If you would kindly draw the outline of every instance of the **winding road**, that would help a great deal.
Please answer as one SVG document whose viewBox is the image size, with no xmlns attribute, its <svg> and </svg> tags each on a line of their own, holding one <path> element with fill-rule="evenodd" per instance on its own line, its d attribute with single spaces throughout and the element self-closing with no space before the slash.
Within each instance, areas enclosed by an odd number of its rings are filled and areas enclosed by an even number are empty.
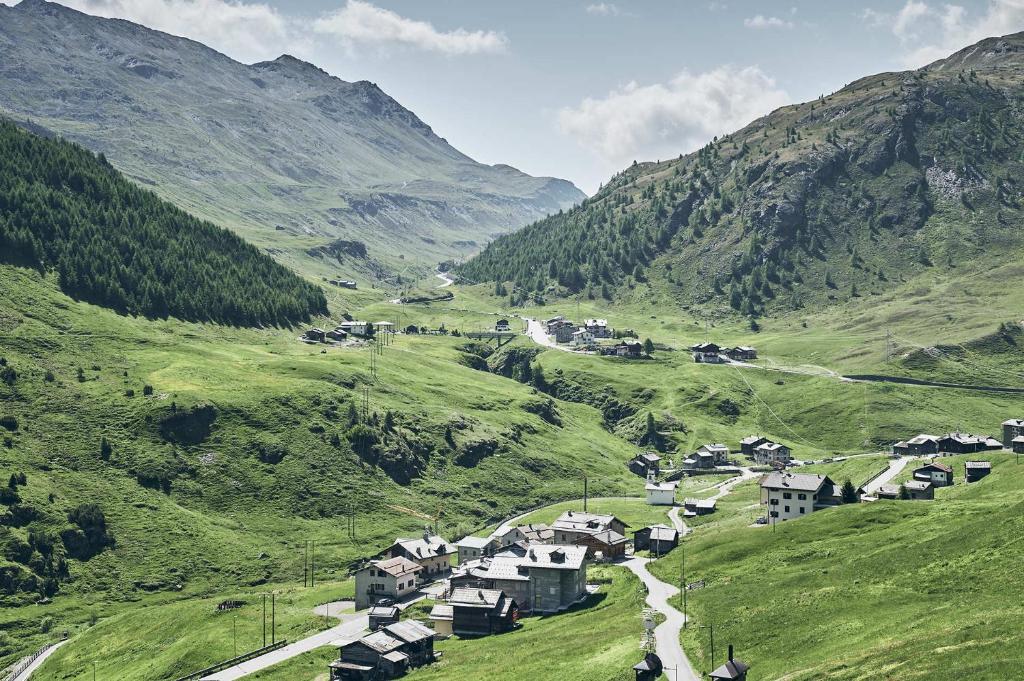
<svg viewBox="0 0 1024 681">
<path fill-rule="evenodd" d="M 914 457 L 908 456 L 903 456 L 898 459 L 890 461 L 888 469 L 884 471 L 864 485 L 863 488 L 866 495 L 873 495 L 877 493 L 882 486 L 888 483 L 898 475 Z"/>
<path fill-rule="evenodd" d="M 66 639 L 52 645 L 37 657 L 23 670 L 13 677 L 10 681 L 27 681 L 36 670 L 57 650 L 67 642 Z"/>
</svg>

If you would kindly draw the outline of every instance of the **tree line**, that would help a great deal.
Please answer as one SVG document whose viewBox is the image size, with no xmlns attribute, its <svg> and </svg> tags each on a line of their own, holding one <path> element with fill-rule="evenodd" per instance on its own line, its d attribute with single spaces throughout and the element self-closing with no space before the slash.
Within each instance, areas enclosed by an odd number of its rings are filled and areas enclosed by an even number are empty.
<svg viewBox="0 0 1024 681">
<path fill-rule="evenodd" d="M 247 326 L 270 325 L 286 326 L 326 311 L 326 299 L 320 287 L 306 281 L 236 235 L 209 222 L 194 217 L 125 179 L 100 155 L 66 141 L 39 137 L 24 131 L 8 121 L 0 120 L 0 260 L 56 272 L 61 289 L 71 297 L 135 315 Z"/>
</svg>

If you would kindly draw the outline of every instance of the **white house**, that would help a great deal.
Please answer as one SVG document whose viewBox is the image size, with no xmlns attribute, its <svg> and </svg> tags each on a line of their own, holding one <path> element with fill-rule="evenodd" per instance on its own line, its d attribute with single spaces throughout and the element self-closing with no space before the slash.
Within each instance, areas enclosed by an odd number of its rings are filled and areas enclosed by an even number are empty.
<svg viewBox="0 0 1024 681">
<path fill-rule="evenodd" d="M 648 480 L 645 486 L 645 490 L 647 495 L 647 503 L 650 505 L 660 505 L 671 506 L 675 504 L 676 482 L 657 482 L 653 480 Z"/>
<path fill-rule="evenodd" d="M 584 324 L 585 328 L 597 338 L 605 338 L 610 337 L 611 334 L 606 319 L 587 319 Z"/>
<path fill-rule="evenodd" d="M 350 335 L 365 336 L 369 327 L 369 323 L 365 321 L 342 321 L 337 328 L 344 331 Z"/>
<path fill-rule="evenodd" d="M 509 321 L 506 319 L 501 319 L 496 323 L 495 328 L 495 332 L 511 332 L 511 327 Z"/>
<path fill-rule="evenodd" d="M 828 476 L 811 474 L 795 474 L 782 471 L 777 471 L 764 475 L 761 480 L 761 504 L 767 506 L 769 522 L 783 521 L 799 517 L 821 509 L 842 504 L 841 490 Z"/>
<path fill-rule="evenodd" d="M 578 329 L 573 334 L 571 343 L 575 347 L 592 347 L 595 343 L 595 335 L 587 329 Z"/>
<path fill-rule="evenodd" d="M 705 444 L 697 450 L 697 454 L 708 453 L 713 456 L 714 465 L 722 465 L 728 463 L 728 459 L 731 451 L 727 445 L 721 443 Z"/>
<path fill-rule="evenodd" d="M 420 565 L 403 557 L 397 557 L 384 560 L 374 560 L 355 573 L 355 606 L 357 610 L 363 610 L 382 598 L 399 599 L 416 590 L 417 575 L 424 569 Z"/>
</svg>

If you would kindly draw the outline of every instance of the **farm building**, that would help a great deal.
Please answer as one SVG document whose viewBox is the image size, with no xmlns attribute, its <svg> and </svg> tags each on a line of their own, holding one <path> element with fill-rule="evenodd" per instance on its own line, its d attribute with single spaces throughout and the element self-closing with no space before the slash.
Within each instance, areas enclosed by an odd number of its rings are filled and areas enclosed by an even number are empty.
<svg viewBox="0 0 1024 681">
<path fill-rule="evenodd" d="M 972 483 L 977 481 L 988 475 L 991 471 L 992 465 L 990 461 L 967 461 L 965 464 L 965 479 L 967 483 Z"/>
<path fill-rule="evenodd" d="M 673 506 L 675 503 L 676 482 L 657 482 L 652 479 L 646 483 L 645 489 L 648 505 L 656 505 Z"/>
<path fill-rule="evenodd" d="M 452 606 L 446 603 L 436 603 L 432 608 L 428 616 L 434 627 L 435 636 L 443 638 L 450 637 L 453 633 L 453 625 L 454 615 Z"/>
<path fill-rule="evenodd" d="M 460 636 L 482 636 L 509 631 L 514 627 L 519 615 L 519 609 L 514 599 L 509 598 L 502 590 L 470 588 L 455 588 L 447 602 L 452 607 L 452 632 Z"/>
<path fill-rule="evenodd" d="M 355 604 L 357 610 L 365 609 L 382 598 L 399 599 L 415 591 L 419 573 L 423 570 L 422 566 L 403 557 L 396 557 L 383 560 L 374 560 L 364 567 L 355 572 Z"/>
<path fill-rule="evenodd" d="M 375 631 L 388 625 L 399 621 L 401 610 L 396 606 L 375 605 L 371 607 L 368 616 L 370 630 Z"/>
<path fill-rule="evenodd" d="M 965 454 L 996 449 L 1002 449 L 1002 443 L 994 438 L 963 433 L 949 433 L 938 439 L 938 452 L 957 454 Z"/>
<path fill-rule="evenodd" d="M 791 460 L 791 449 L 784 445 L 768 441 L 754 448 L 754 452 L 753 457 L 756 464 L 763 465 L 769 465 L 780 464 L 784 466 L 789 464 Z"/>
<path fill-rule="evenodd" d="M 938 453 L 938 442 L 940 438 L 937 436 L 926 434 L 919 434 L 919 435 L 904 442 L 900 442 L 893 446 L 893 454 L 904 456 L 918 456 L 934 454 Z"/>
<path fill-rule="evenodd" d="M 694 362 L 701 363 L 721 363 L 724 361 L 720 354 L 720 346 L 713 343 L 700 343 L 692 346 L 691 349 Z"/>
<path fill-rule="evenodd" d="M 623 341 L 609 349 L 611 354 L 622 357 L 638 357 L 643 355 L 643 345 L 639 342 Z"/>
<path fill-rule="evenodd" d="M 1024 437 L 1024 419 L 1009 419 L 1002 423 L 1003 440 L 1002 441 L 1005 448 L 1012 448 L 1012 444 L 1015 438 Z"/>
<path fill-rule="evenodd" d="M 657 555 L 663 555 L 678 546 L 679 534 L 677 530 L 662 524 L 657 524 L 637 530 L 634 534 L 634 551 L 648 550 Z"/>
<path fill-rule="evenodd" d="M 410 539 L 399 538 L 388 548 L 380 556 L 393 558 L 402 557 L 420 565 L 423 569 L 419 575 L 420 580 L 429 581 L 448 572 L 451 567 L 451 556 L 457 553 L 457 548 L 446 540 L 432 533 L 429 529 L 425 529 L 422 538 Z"/>
<path fill-rule="evenodd" d="M 687 517 L 692 517 L 712 514 L 716 509 L 716 500 L 712 499 L 704 499 L 688 498 L 684 500 L 684 515 Z"/>
<path fill-rule="evenodd" d="M 756 435 L 751 435 L 740 440 L 741 453 L 748 456 L 753 456 L 755 448 L 770 441 L 767 438 Z"/>
<path fill-rule="evenodd" d="M 614 530 L 608 529 L 594 534 L 582 536 L 575 541 L 576 545 L 587 548 L 586 555 L 587 559 L 614 560 L 625 556 L 628 539 L 622 534 Z"/>
<path fill-rule="evenodd" d="M 341 645 L 339 659 L 330 664 L 330 681 L 373 681 L 395 678 L 404 674 L 410 669 L 427 664 L 436 660 L 433 649 L 434 631 L 415 620 L 407 620 L 388 625 L 377 631 Z"/>
<path fill-rule="evenodd" d="M 462 566 L 452 579 L 452 588 L 470 587 L 500 590 L 515 601 L 522 613 L 551 613 L 563 610 L 582 599 L 586 595 L 587 547 L 578 546 L 530 545 L 522 551 L 511 550 L 503 551 L 490 558 Z"/>
<path fill-rule="evenodd" d="M 732 645 L 730 645 L 728 651 L 728 658 L 726 663 L 712 671 L 709 676 L 712 681 L 746 681 L 749 666 L 741 661 L 734 659 Z"/>
<path fill-rule="evenodd" d="M 554 533 L 547 524 L 536 523 L 514 527 L 509 529 L 501 535 L 492 535 L 492 537 L 500 547 L 507 547 L 520 542 L 543 543 L 548 544 L 553 543 Z"/>
<path fill-rule="evenodd" d="M 330 340 L 339 341 L 344 340 L 348 337 L 348 333 L 342 329 L 338 328 L 326 332 L 325 337 Z"/>
<path fill-rule="evenodd" d="M 723 350 L 723 353 L 731 359 L 735 361 L 747 361 L 757 359 L 757 352 L 755 348 L 748 346 L 739 346 L 734 348 L 727 348 Z"/>
<path fill-rule="evenodd" d="M 321 328 L 313 328 L 306 330 L 303 336 L 307 341 L 314 342 L 324 342 L 326 339 L 326 334 Z"/>
<path fill-rule="evenodd" d="M 657 476 L 660 472 L 660 465 L 661 457 L 657 454 L 653 452 L 640 452 L 627 462 L 627 466 L 631 472 L 646 479 L 652 475 Z"/>
<path fill-rule="evenodd" d="M 913 479 L 920 481 L 926 481 L 930 482 L 936 487 L 950 486 L 954 484 L 953 468 L 943 463 L 933 461 L 925 465 L 918 468 L 913 471 Z"/>
<path fill-rule="evenodd" d="M 934 499 L 934 485 L 927 481 L 919 480 L 910 480 L 902 486 L 906 491 L 908 500 L 930 500 Z M 901 498 L 901 485 L 885 484 L 880 487 L 876 494 L 878 499 L 897 500 Z"/>
<path fill-rule="evenodd" d="M 763 476 L 760 483 L 761 491 L 761 504 L 768 507 L 769 519 L 780 521 L 797 518 L 812 512 L 842 504 L 841 489 L 827 476 L 816 474 L 797 474 L 776 471 Z"/>
<path fill-rule="evenodd" d="M 1013 452 L 1018 453 L 1024 453 L 1024 436 L 1016 436 L 1011 442 L 1011 448 Z"/>
</svg>

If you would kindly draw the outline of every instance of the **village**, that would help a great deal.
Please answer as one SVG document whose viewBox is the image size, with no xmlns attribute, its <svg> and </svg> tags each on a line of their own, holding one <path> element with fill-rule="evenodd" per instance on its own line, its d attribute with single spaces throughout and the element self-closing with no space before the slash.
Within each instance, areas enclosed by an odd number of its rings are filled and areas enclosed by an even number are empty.
<svg viewBox="0 0 1024 681">
<path fill-rule="evenodd" d="M 641 574 L 638 567 L 677 549 L 683 536 L 692 531 L 685 520 L 716 513 L 717 502 L 738 483 L 757 479 L 765 514 L 752 527 L 773 525 L 846 504 L 890 500 L 934 500 L 936 488 L 953 486 L 960 472 L 940 460 L 945 457 L 1000 451 L 1024 454 L 1024 419 L 1004 420 L 1000 438 L 954 432 L 939 437 L 925 434 L 891 445 L 892 464 L 862 485 L 839 484 L 823 473 L 801 473 L 791 470 L 810 463 L 794 459 L 790 447 L 756 434 L 741 439 L 733 448 L 719 442 L 702 445 L 677 465 L 653 451 L 640 451 L 625 464 L 641 481 L 646 505 L 666 508 L 669 524 L 657 523 L 635 529 L 614 514 L 588 513 L 586 496 L 580 510 L 565 510 L 551 524 L 507 520 L 487 535 L 469 535 L 452 542 L 425 526 L 421 536 L 400 538 L 355 570 L 355 609 L 368 612 L 369 631 L 357 637 L 338 641 L 339 657 L 329 665 L 331 681 L 373 681 L 395 678 L 439 658 L 433 642 L 453 637 L 469 639 L 497 635 L 514 635 L 523 617 L 554 616 L 571 609 L 584 608 L 600 587 L 588 581 L 588 567 L 595 564 L 619 565 Z M 642 657 L 633 668 L 637 681 L 654 681 L 668 668 L 663 657 L 673 656 L 647 635 L 639 653 Z M 677 488 L 681 479 L 713 473 L 732 476 L 708 489 L 717 493 L 709 497 L 677 499 Z M 727 660 L 708 675 L 711 680 L 746 680 L 750 666 L 735 657 L 730 644 Z M 991 460 L 968 459 L 961 470 L 965 484 L 976 484 L 992 472 Z M 403 618 L 403 610 L 425 597 L 434 601 L 426 620 Z M 904 483 L 890 484 L 911 461 L 919 462 Z M 669 587 L 651 577 L 645 588 Z"/>
</svg>

